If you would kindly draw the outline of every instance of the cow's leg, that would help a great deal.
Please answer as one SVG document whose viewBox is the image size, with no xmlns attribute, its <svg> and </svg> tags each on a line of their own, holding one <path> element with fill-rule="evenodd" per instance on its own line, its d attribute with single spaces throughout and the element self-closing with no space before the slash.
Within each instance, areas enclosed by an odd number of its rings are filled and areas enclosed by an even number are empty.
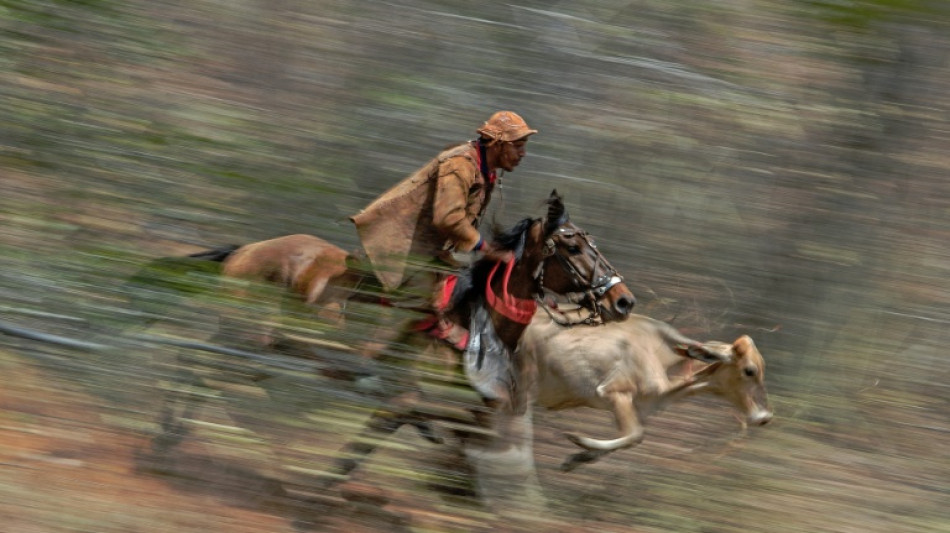
<svg viewBox="0 0 950 533">
<path fill-rule="evenodd" d="M 621 437 L 609 440 L 600 440 L 567 433 L 566 438 L 586 451 L 571 455 L 561 466 L 561 469 L 567 471 L 574 469 L 581 464 L 595 462 L 605 455 L 614 451 L 636 445 L 642 441 L 644 434 L 644 430 L 633 402 L 634 392 L 610 392 L 606 394 L 606 398 L 610 403 Z"/>
</svg>

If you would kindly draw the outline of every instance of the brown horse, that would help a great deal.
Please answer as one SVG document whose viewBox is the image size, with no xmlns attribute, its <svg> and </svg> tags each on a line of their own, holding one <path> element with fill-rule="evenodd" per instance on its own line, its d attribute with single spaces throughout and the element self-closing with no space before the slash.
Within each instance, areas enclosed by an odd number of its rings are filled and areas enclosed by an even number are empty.
<svg viewBox="0 0 950 533">
<path fill-rule="evenodd" d="M 301 297 L 305 303 L 321 310 L 321 314 L 326 317 L 336 316 L 345 301 L 353 296 L 352 285 L 361 281 L 361 275 L 352 271 L 354 256 L 316 235 L 294 234 L 245 245 L 226 255 L 217 255 L 218 260 L 223 260 L 222 274 L 234 278 L 275 283 L 286 287 Z M 594 318 L 601 317 L 607 321 L 623 319 L 633 308 L 635 300 L 617 273 L 596 250 L 588 234 L 580 230 L 564 228 L 556 237 L 563 244 L 556 249 L 549 247 L 549 252 L 557 251 L 557 257 L 577 285 L 583 285 L 586 290 L 564 295 L 574 298 L 588 306 Z M 579 270 L 568 258 L 579 253 L 582 244 L 594 260 L 590 272 Z"/>
<path fill-rule="evenodd" d="M 524 219 L 509 231 L 495 236 L 496 246 L 514 252 L 515 260 L 504 265 L 480 259 L 460 276 L 452 296 L 449 314 L 461 325 L 474 328 L 462 364 L 454 357 L 454 368 L 463 367 L 482 404 L 449 413 L 456 431 L 482 493 L 490 501 L 512 503 L 538 502 L 540 491 L 534 475 L 531 435 L 531 413 L 527 394 L 532 368 L 519 358 L 515 349 L 545 292 L 567 296 L 604 320 L 623 320 L 636 302 L 617 272 L 597 249 L 589 235 L 570 221 L 561 197 L 554 191 L 550 196 L 545 219 Z M 244 246 L 232 253 L 209 258 L 224 260 L 223 274 L 245 280 L 274 282 L 286 286 L 311 305 L 341 311 L 364 277 L 352 268 L 353 258 L 337 247 L 313 236 L 294 235 Z M 346 444 L 325 480 L 327 488 L 343 480 L 374 450 L 378 442 L 407 423 L 419 427 L 430 440 L 439 440 L 429 432 L 428 421 L 443 418 L 447 411 L 426 409 L 417 373 L 403 368 L 425 349 L 452 350 L 448 345 L 410 328 L 389 346 L 401 347 L 384 352 L 381 378 L 387 382 L 389 400 L 371 416 L 360 437 Z M 182 426 L 170 418 L 162 422 L 166 432 L 179 432 Z"/>
</svg>

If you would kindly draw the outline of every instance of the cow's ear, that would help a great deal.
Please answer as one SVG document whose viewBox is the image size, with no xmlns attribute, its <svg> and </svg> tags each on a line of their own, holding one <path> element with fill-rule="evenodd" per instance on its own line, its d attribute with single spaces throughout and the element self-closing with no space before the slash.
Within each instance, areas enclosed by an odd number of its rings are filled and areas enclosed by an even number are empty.
<svg viewBox="0 0 950 533">
<path fill-rule="evenodd" d="M 677 352 L 681 355 L 708 363 L 721 362 L 730 362 L 734 357 L 734 353 L 731 345 L 719 343 L 706 343 L 704 344 L 699 344 L 681 345 L 677 347 Z"/>
<path fill-rule="evenodd" d="M 731 363 L 735 361 L 737 353 L 735 350 L 733 345 L 716 341 L 711 341 L 703 344 L 703 348 L 707 350 L 718 361 L 725 363 Z"/>
<path fill-rule="evenodd" d="M 678 355 L 682 357 L 689 358 L 695 358 L 693 350 L 698 346 L 696 345 L 687 344 L 676 344 L 673 348 L 674 352 Z"/>
</svg>

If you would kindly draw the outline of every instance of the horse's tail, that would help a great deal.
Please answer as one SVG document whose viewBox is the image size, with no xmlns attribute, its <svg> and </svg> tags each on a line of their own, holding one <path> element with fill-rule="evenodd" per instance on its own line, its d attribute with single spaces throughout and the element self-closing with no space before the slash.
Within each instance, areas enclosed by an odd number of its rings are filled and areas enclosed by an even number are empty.
<svg viewBox="0 0 950 533">
<path fill-rule="evenodd" d="M 218 248 L 206 250 L 187 255 L 187 257 L 199 260 L 205 260 L 215 262 L 223 262 L 242 246 L 234 244 Z"/>
<path fill-rule="evenodd" d="M 218 290 L 218 279 L 221 273 L 222 263 L 241 246 L 235 245 L 228 245 L 219 248 L 211 249 L 183 256 L 171 256 L 158 258 L 144 264 L 131 276 L 125 282 L 122 287 L 131 308 L 145 315 L 148 322 L 169 314 L 187 298 L 203 295 Z"/>
<path fill-rule="evenodd" d="M 183 278 L 190 274 L 202 273 L 214 275 L 221 274 L 221 264 L 237 250 L 241 247 L 237 245 L 228 245 L 218 248 L 210 249 L 190 254 L 186 256 L 168 256 L 155 259 L 145 264 L 125 282 L 127 286 L 156 286 L 185 289 L 185 292 L 193 292 L 183 285 Z"/>
</svg>

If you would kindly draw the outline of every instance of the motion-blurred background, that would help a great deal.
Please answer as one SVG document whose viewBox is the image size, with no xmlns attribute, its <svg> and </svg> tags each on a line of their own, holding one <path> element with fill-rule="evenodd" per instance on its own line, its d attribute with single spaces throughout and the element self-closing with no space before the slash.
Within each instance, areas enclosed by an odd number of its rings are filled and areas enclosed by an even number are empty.
<svg viewBox="0 0 950 533">
<path fill-rule="evenodd" d="M 136 315 L 126 307 L 125 280 L 149 260 L 292 233 L 314 233 L 350 249 L 357 241 L 346 217 L 451 143 L 464 140 L 496 109 L 514 109 L 538 130 L 519 169 L 505 176 L 490 213 L 500 226 L 540 214 L 551 188 L 563 194 L 575 221 L 591 232 L 640 300 L 638 311 L 668 321 L 694 337 L 725 340 L 750 333 L 768 361 L 768 384 L 777 420 L 734 441 L 737 425 L 723 407 L 692 402 L 656 419 L 644 444 L 569 475 L 556 471 L 561 458 L 573 451 L 559 432 L 584 425 L 589 433 L 610 434 L 610 420 L 596 412 L 539 413 L 537 442 L 540 476 L 562 531 L 950 532 L 950 422 L 948 418 L 950 263 L 950 6 L 941 0 L 676 0 L 524 2 L 209 0 L 0 1 L 0 319 L 6 324 L 76 340 L 74 345 L 0 335 L 0 456 L 0 521 L 18 531 L 293 531 L 294 522 L 279 512 L 262 512 L 238 497 L 241 476 L 218 474 L 177 482 L 134 469 L 134 456 L 155 424 L 165 347 L 138 345 L 119 334 Z M 427 504 L 433 530 L 472 530 L 480 523 L 478 511 L 457 506 L 418 483 L 407 488 Z M 401 478 L 396 466 L 427 446 L 410 433 L 390 458 L 377 460 L 380 478 Z M 274 434 L 307 441 L 328 427 L 298 414 Z M 210 328 L 186 302 L 172 301 L 197 336 Z M 258 417 L 274 418 L 263 399 Z M 304 447 L 284 446 L 309 461 Z"/>
</svg>

